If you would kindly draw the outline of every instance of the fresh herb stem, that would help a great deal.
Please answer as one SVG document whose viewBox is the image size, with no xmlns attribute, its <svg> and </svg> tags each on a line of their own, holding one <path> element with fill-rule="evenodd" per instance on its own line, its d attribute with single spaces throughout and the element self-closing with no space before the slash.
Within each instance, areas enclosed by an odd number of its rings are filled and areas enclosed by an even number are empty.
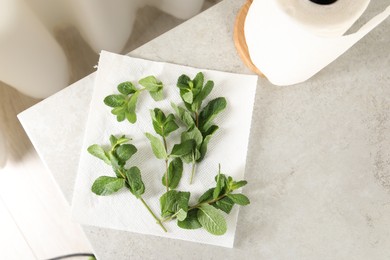
<svg viewBox="0 0 390 260">
<path fill-rule="evenodd" d="M 204 204 L 211 204 L 217 201 L 222 199 L 228 195 L 228 193 L 226 193 L 222 195 L 215 199 L 210 200 L 205 202 L 199 203 L 193 206 L 191 206 L 190 205 L 189 210 L 197 208 L 201 205 Z"/>
<path fill-rule="evenodd" d="M 157 222 L 164 231 L 165 232 L 167 232 L 167 230 L 164 226 L 161 220 L 158 218 L 157 217 L 153 212 L 151 209 L 142 197 L 140 197 L 140 199 L 143 204 L 147 209 L 149 212 Z"/>
<path fill-rule="evenodd" d="M 169 186 L 168 179 L 169 181 L 168 174 L 169 174 L 168 169 L 168 159 L 165 159 L 166 170 L 165 179 L 166 189 L 167 193 L 169 190 Z M 167 142 L 165 137 L 164 136 L 162 137 L 165 150 L 168 155 L 168 153 Z"/>
<path fill-rule="evenodd" d="M 164 231 L 167 232 L 166 228 L 165 228 L 160 220 L 161 219 L 158 219 L 151 209 L 142 197 L 140 197 L 140 199 L 143 204 L 147 209 L 149 212 L 154 218 Z M 126 178 L 125 177 L 125 176 L 121 170 L 118 170 L 118 171 L 125 180 L 128 185 L 128 182 Z"/>
<path fill-rule="evenodd" d="M 193 180 L 196 170 L 196 163 L 194 160 L 192 163 L 191 177 L 190 180 L 190 184 L 194 183 L 193 182 Z"/>
</svg>

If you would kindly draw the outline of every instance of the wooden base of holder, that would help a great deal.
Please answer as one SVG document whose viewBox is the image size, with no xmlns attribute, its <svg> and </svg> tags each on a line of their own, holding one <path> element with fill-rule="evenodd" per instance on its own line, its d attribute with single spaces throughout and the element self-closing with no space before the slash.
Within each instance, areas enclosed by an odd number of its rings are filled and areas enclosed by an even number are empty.
<svg viewBox="0 0 390 260">
<path fill-rule="evenodd" d="M 242 7 L 237 15 L 234 27 L 234 37 L 233 35 L 235 46 L 240 57 L 246 66 L 254 72 L 259 75 L 263 77 L 265 77 L 259 69 L 255 66 L 251 60 L 245 38 L 244 29 L 245 20 L 249 9 L 251 4 L 253 0 L 248 0 Z"/>
</svg>

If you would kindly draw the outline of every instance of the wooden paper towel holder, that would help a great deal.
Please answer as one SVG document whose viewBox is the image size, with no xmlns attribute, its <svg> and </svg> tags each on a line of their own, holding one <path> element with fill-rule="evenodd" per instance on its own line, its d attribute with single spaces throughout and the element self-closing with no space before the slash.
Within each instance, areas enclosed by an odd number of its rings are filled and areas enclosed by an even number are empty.
<svg viewBox="0 0 390 260">
<path fill-rule="evenodd" d="M 234 40 L 235 46 L 240 57 L 246 66 L 254 72 L 259 75 L 263 77 L 265 77 L 263 73 L 254 65 L 250 57 L 248 49 L 245 38 L 244 29 L 245 20 L 249 9 L 251 4 L 253 0 L 247 0 L 247 1 L 241 8 L 238 14 L 237 15 L 234 27 L 234 34 L 233 38 Z"/>
</svg>

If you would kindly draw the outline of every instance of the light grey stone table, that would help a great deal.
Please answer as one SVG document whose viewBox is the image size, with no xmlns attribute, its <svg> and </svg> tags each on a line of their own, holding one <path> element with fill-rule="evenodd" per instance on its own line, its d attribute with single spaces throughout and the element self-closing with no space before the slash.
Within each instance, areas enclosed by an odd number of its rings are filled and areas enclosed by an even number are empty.
<svg viewBox="0 0 390 260">
<path fill-rule="evenodd" d="M 253 118 L 247 162 L 246 177 L 250 183 L 245 189 L 252 201 L 251 205 L 240 210 L 234 249 L 230 249 L 87 226 L 83 227 L 99 259 L 328 259 L 390 259 L 390 20 L 388 19 L 345 54 L 307 82 L 289 87 L 275 87 L 264 79 L 259 80 Z M 70 204 L 91 93 L 94 75 L 91 75 L 22 113 L 20 119 L 42 159 L 47 165 Z M 234 19 L 244 0 L 226 0 L 131 53 L 130 56 L 239 73 L 251 73 L 241 62 L 234 48 L 232 37 Z M 372 1 L 366 17 L 384 9 L 388 1 Z"/>
</svg>

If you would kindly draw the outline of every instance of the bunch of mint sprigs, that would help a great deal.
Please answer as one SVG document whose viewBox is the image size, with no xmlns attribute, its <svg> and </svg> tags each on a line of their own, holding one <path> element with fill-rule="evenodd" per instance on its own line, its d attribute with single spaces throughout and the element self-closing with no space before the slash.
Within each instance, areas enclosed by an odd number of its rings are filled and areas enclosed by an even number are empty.
<svg viewBox="0 0 390 260">
<path fill-rule="evenodd" d="M 196 165 L 205 158 L 209 141 L 218 128 L 213 122 L 216 116 L 226 108 L 226 99 L 222 97 L 214 98 L 202 107 L 203 103 L 214 87 L 213 81 L 204 82 L 204 75 L 200 72 L 192 80 L 186 75 L 179 76 L 177 84 L 184 106 L 171 103 L 176 116 L 172 113 L 166 115 L 159 107 L 151 110 L 152 125 L 157 136 L 150 133 L 144 133 L 151 145 L 152 150 L 156 158 L 164 161 L 162 180 L 162 184 L 165 188 L 165 192 L 160 198 L 161 217 L 157 217 L 142 196 L 145 191 L 145 185 L 142 180 L 141 170 L 136 166 L 128 167 L 132 157 L 137 151 L 136 147 L 128 142 L 132 140 L 124 136 L 118 137 L 110 135 L 110 146 L 108 150 L 96 144 L 89 146 L 88 152 L 111 166 L 115 176 L 101 176 L 95 180 L 92 186 L 92 192 L 101 196 L 111 195 L 125 188 L 143 204 L 163 230 L 167 232 L 164 223 L 168 221 L 176 220 L 179 227 L 185 229 L 195 229 L 202 228 L 214 235 L 224 235 L 227 230 L 227 224 L 223 213 L 229 214 L 235 204 L 243 206 L 250 204 L 249 198 L 240 193 L 233 193 L 247 184 L 245 180 L 236 181 L 231 177 L 222 173 L 220 165 L 215 180 L 215 186 L 207 190 L 198 199 L 196 205 L 189 205 L 191 192 L 177 190 L 183 174 L 183 163 L 192 164 L 190 183 L 193 182 L 196 170 Z M 114 94 L 106 97 L 103 102 L 112 108 L 112 112 L 119 122 L 126 120 L 133 124 L 137 121 L 136 106 L 140 93 L 145 90 L 149 92 L 152 98 L 156 101 L 163 100 L 163 83 L 153 76 L 149 76 L 138 81 L 143 88 L 137 88 L 132 82 L 124 82 L 118 85 L 119 94 Z M 184 129 L 180 134 L 180 142 L 169 148 L 170 134 L 183 128 L 178 125 L 184 125 Z"/>
</svg>

